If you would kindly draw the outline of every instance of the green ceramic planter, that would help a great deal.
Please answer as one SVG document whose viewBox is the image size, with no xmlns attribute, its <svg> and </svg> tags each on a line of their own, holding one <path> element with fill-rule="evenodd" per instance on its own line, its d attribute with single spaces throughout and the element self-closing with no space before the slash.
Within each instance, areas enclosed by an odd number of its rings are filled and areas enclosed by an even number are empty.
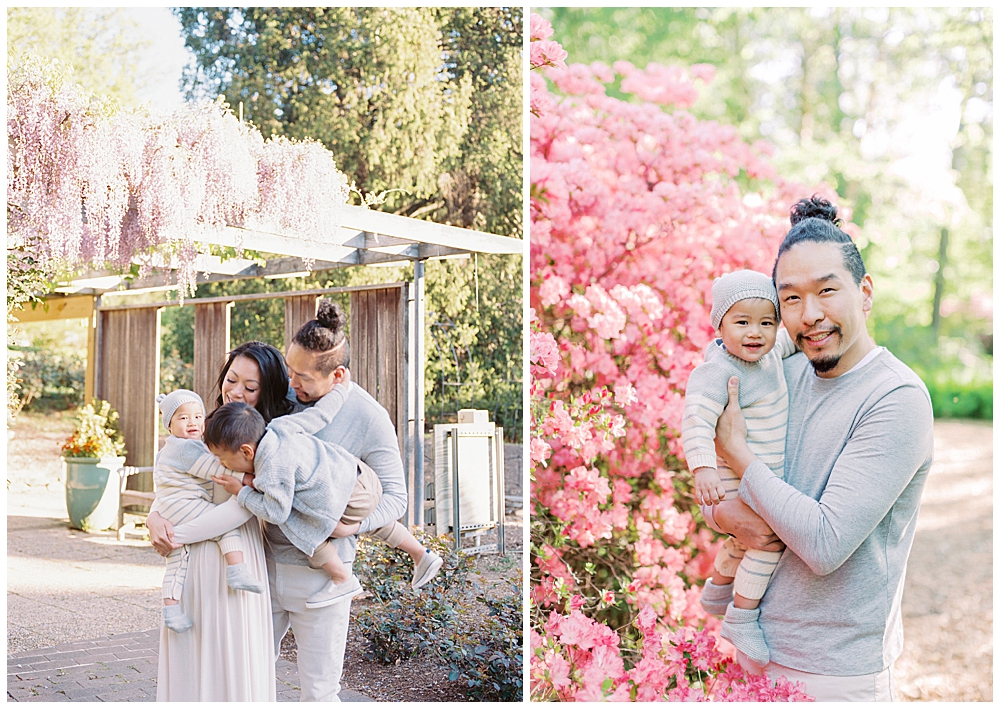
<svg viewBox="0 0 1000 709">
<path fill-rule="evenodd" d="M 118 470 L 124 465 L 125 457 L 87 458 L 76 458 L 64 457 L 66 489 L 66 502 L 71 528 L 92 532 L 108 529 L 116 524 L 119 498 L 119 479 Z"/>
</svg>

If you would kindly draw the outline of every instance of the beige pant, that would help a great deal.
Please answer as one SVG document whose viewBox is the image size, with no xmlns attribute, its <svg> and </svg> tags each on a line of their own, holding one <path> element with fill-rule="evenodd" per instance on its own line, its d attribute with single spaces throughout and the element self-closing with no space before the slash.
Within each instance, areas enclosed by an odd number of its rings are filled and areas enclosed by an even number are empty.
<svg viewBox="0 0 1000 709">
<path fill-rule="evenodd" d="M 359 473 L 347 505 L 340 521 L 347 525 L 359 523 L 368 517 L 382 499 L 382 487 L 379 479 L 371 467 L 359 459 L 358 464 Z M 397 548 L 404 538 L 407 529 L 397 522 L 392 523 L 371 532 L 372 535 L 386 542 L 390 547 Z M 336 556 L 336 551 L 327 540 L 320 544 L 309 559 L 310 565 L 314 568 L 319 568 Z"/>
<path fill-rule="evenodd" d="M 300 701 L 338 702 L 350 614 L 351 600 L 322 608 L 310 609 L 305 606 L 306 599 L 323 588 L 330 578 L 325 572 L 298 565 L 276 564 L 269 555 L 267 561 L 276 658 L 279 654 L 281 640 L 290 627 L 294 635 L 297 648 L 297 666 L 301 692 Z"/>
<path fill-rule="evenodd" d="M 804 692 L 820 702 L 889 702 L 896 701 L 892 684 L 891 666 L 878 673 L 856 676 L 830 676 L 807 673 L 770 662 L 764 669 L 769 678 L 774 681 L 783 676 L 791 682 L 802 682 L 805 686 Z"/>
</svg>

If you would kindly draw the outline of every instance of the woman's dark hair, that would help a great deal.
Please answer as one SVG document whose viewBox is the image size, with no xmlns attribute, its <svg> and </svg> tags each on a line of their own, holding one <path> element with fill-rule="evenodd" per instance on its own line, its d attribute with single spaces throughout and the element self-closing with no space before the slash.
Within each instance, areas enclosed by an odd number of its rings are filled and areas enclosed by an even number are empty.
<svg viewBox="0 0 1000 709">
<path fill-rule="evenodd" d="M 257 445 L 266 433 L 266 425 L 263 417 L 257 409 L 243 402 L 231 402 L 216 409 L 206 417 L 203 441 L 207 446 L 228 451 L 236 451 L 244 444 Z"/>
<path fill-rule="evenodd" d="M 837 243 L 841 245 L 845 268 L 850 272 L 855 283 L 859 284 L 867 272 L 859 251 L 851 238 L 839 228 L 843 222 L 837 215 L 837 207 L 818 195 L 813 195 L 810 199 L 800 199 L 790 210 L 791 229 L 786 235 L 779 249 L 772 272 L 772 278 L 776 283 L 776 269 L 781 256 L 793 246 L 804 241 Z"/>
<path fill-rule="evenodd" d="M 228 358 L 220 373 L 217 383 L 219 394 L 216 400 L 216 407 L 223 407 L 222 387 L 233 361 L 238 357 L 246 357 L 257 363 L 261 373 L 261 377 L 258 402 L 255 407 L 266 423 L 270 422 L 273 418 L 291 413 L 294 404 L 287 399 L 289 379 L 283 357 L 279 350 L 268 344 L 257 341 L 251 341 L 243 344 L 230 351 Z"/>
<path fill-rule="evenodd" d="M 318 304 L 316 318 L 303 325 L 294 336 L 293 342 L 315 354 L 317 368 L 324 377 L 340 366 L 349 366 L 350 354 L 350 346 L 344 330 L 347 323 L 347 315 L 341 306 L 327 299 L 321 299 Z"/>
</svg>

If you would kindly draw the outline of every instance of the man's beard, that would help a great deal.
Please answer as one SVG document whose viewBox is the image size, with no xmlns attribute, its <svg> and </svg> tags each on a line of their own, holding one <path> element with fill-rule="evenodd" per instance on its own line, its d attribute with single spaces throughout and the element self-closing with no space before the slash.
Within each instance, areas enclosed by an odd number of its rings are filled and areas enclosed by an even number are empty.
<svg viewBox="0 0 1000 709">
<path fill-rule="evenodd" d="M 840 361 L 841 355 L 826 357 L 809 360 L 816 373 L 820 374 L 828 372 L 836 368 Z"/>
<path fill-rule="evenodd" d="M 821 374 L 828 372 L 837 367 L 843 354 L 836 355 L 831 355 L 809 360 L 816 373 Z M 808 340 L 800 333 L 796 338 L 796 344 L 800 350 L 804 350 L 803 344 Z M 842 341 L 842 330 L 837 326 L 832 327 L 832 334 L 836 335 L 839 341 Z"/>
</svg>

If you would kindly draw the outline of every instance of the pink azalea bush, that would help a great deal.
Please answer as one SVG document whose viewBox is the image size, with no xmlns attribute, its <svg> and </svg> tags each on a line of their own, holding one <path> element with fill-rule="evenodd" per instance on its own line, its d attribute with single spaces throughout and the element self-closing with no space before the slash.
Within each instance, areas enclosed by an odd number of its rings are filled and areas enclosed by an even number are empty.
<svg viewBox="0 0 1000 709">
<path fill-rule="evenodd" d="M 550 23 L 533 15 L 531 95 L 531 356 L 532 579 L 531 690 L 534 699 L 583 700 L 758 700 L 807 698 L 794 685 L 746 675 L 732 660 L 732 647 L 718 639 L 718 620 L 705 614 L 697 600 L 721 541 L 705 527 L 691 496 L 691 478 L 682 460 L 679 432 L 686 380 L 713 334 L 708 312 L 712 280 L 723 273 L 747 267 L 769 272 L 779 242 L 788 227 L 788 207 L 807 192 L 775 175 L 765 144 L 747 145 L 732 127 L 696 118 L 685 110 L 698 98 L 694 81 L 711 82 L 713 68 L 616 65 L 564 65 L 565 53 L 552 48 Z M 605 86 L 616 79 L 639 100 L 626 102 L 606 96 Z"/>
<path fill-rule="evenodd" d="M 177 262 L 181 294 L 195 285 L 196 241 L 231 226 L 297 235 L 322 243 L 338 227 L 340 208 L 349 200 L 347 177 L 337 169 L 332 154 L 318 142 L 275 138 L 265 141 L 256 129 L 241 122 L 220 104 L 187 105 L 161 119 L 139 111 L 123 111 L 87 93 L 61 75 L 57 66 L 28 61 L 8 74 L 8 136 L 7 195 L 8 248 L 31 250 L 41 269 L 53 276 L 80 268 L 110 266 L 126 272 L 136 263 L 144 270 L 167 257 Z"/>
</svg>

